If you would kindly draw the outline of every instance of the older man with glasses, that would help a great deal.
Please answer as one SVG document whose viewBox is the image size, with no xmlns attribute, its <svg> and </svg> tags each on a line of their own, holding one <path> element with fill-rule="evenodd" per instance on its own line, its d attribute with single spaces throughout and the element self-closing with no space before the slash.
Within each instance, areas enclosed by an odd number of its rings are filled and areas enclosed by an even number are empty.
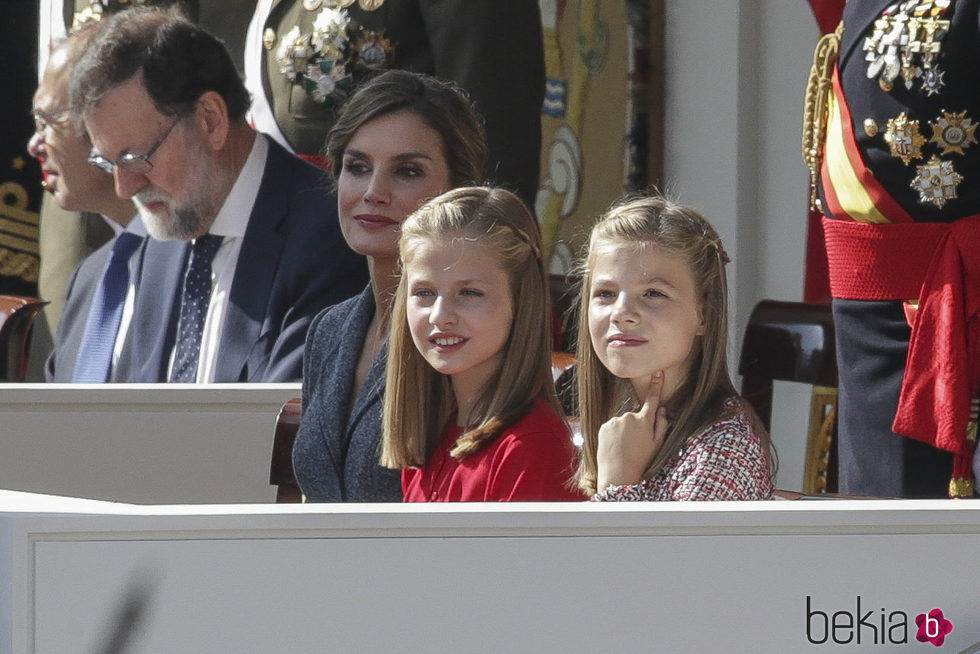
<svg viewBox="0 0 980 654">
<path fill-rule="evenodd" d="M 138 252 L 146 233 L 132 202 L 115 195 L 112 180 L 86 162 L 92 142 L 68 109 L 68 82 L 74 63 L 92 40 L 96 30 L 90 27 L 70 36 L 52 52 L 34 99 L 35 132 L 28 143 L 28 150 L 41 164 L 45 189 L 62 209 L 100 214 L 114 230 L 116 237 L 83 260 L 69 281 L 62 320 L 55 336 L 55 346 L 47 360 L 45 374 L 47 381 L 102 382 L 117 378 L 120 373 L 119 357 L 123 348 L 137 280 Z"/>
<path fill-rule="evenodd" d="M 71 82 L 70 106 L 83 120 L 93 144 L 88 161 L 112 177 L 118 196 L 133 199 L 151 237 L 145 249 L 127 351 L 131 363 L 128 382 L 294 381 L 300 379 L 303 343 L 310 320 L 323 308 L 353 295 L 367 282 L 365 262 L 347 247 L 337 226 L 335 198 L 323 186 L 321 172 L 250 128 L 244 118 L 250 99 L 225 47 L 215 37 L 184 19 L 153 9 L 132 9 L 104 21 L 103 29 L 78 63 Z"/>
</svg>

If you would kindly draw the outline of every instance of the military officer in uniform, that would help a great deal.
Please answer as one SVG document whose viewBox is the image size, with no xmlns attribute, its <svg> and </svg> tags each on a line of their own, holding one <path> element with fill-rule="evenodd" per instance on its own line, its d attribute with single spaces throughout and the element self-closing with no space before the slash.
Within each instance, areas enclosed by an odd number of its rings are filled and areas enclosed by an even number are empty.
<svg viewBox="0 0 980 654">
<path fill-rule="evenodd" d="M 537 186 L 541 132 L 540 112 L 544 90 L 544 66 L 540 12 L 536 0 L 355 0 L 258 0 L 246 43 L 246 81 L 253 98 L 252 118 L 254 125 L 300 155 L 316 158 L 321 152 L 337 111 L 356 85 L 375 72 L 390 67 L 426 73 L 455 82 L 468 92 L 484 119 L 489 145 L 487 179 L 515 189 L 531 207 Z"/>
<path fill-rule="evenodd" d="M 976 400 L 980 383 L 980 175 L 980 146 L 976 130 L 980 115 L 980 0 L 860 0 L 847 3 L 838 32 L 820 40 L 808 92 L 803 155 L 811 169 L 814 203 L 823 211 L 839 363 L 839 431 L 840 491 L 851 494 L 906 497 L 969 497 L 974 494 L 970 463 L 976 440 Z"/>
</svg>

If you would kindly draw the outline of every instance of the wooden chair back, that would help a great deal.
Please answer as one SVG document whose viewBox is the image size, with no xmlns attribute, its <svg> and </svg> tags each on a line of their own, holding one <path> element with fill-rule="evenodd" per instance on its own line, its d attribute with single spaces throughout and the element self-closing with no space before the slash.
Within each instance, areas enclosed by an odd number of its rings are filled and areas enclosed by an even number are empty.
<svg viewBox="0 0 980 654">
<path fill-rule="evenodd" d="M 284 403 L 278 415 L 275 428 L 270 471 L 270 484 L 278 487 L 276 503 L 297 503 L 302 501 L 302 495 L 294 474 L 292 464 L 292 450 L 301 417 L 301 398 L 292 398 Z"/>
<path fill-rule="evenodd" d="M 28 364 L 28 347 L 31 328 L 36 315 L 48 302 L 37 298 L 11 295 L 0 295 L 0 381 L 15 382 L 22 382 L 26 375 Z"/>
<path fill-rule="evenodd" d="M 738 371 L 743 376 L 742 394 L 752 406 L 767 429 L 771 427 L 773 385 L 776 380 L 804 383 L 814 386 L 809 419 L 807 451 L 804 474 L 804 492 L 833 492 L 836 488 L 836 447 L 834 441 L 836 429 L 836 405 L 837 363 L 833 319 L 830 305 L 824 304 L 762 300 L 754 308 L 745 331 Z"/>
</svg>

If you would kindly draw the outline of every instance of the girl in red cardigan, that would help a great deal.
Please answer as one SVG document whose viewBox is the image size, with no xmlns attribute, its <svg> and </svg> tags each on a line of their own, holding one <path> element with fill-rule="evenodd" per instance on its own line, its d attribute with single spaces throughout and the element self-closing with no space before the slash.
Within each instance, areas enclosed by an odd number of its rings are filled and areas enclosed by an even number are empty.
<svg viewBox="0 0 980 654">
<path fill-rule="evenodd" d="M 577 457 L 555 396 L 550 363 L 551 345 L 548 293 L 537 220 L 516 196 L 502 189 L 475 187 L 452 190 L 430 201 L 404 221 L 399 246 L 403 270 L 393 305 L 383 422 L 381 465 L 401 469 L 404 501 L 543 501 L 584 499 L 570 485 Z"/>
</svg>

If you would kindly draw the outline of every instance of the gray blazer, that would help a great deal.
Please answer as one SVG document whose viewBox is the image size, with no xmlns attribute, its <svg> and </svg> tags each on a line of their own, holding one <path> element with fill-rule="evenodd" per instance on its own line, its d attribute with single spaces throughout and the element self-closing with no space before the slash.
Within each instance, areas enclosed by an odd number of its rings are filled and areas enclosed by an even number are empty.
<svg viewBox="0 0 980 654">
<path fill-rule="evenodd" d="M 372 365 L 352 407 L 350 401 L 357 363 L 375 308 L 370 284 L 361 294 L 321 312 L 314 320 L 307 335 L 303 364 L 302 418 L 293 449 L 293 465 L 296 478 L 308 501 L 331 502 L 401 502 L 400 472 L 379 466 L 382 404 L 385 378 L 387 344 L 382 348 Z"/>
</svg>

